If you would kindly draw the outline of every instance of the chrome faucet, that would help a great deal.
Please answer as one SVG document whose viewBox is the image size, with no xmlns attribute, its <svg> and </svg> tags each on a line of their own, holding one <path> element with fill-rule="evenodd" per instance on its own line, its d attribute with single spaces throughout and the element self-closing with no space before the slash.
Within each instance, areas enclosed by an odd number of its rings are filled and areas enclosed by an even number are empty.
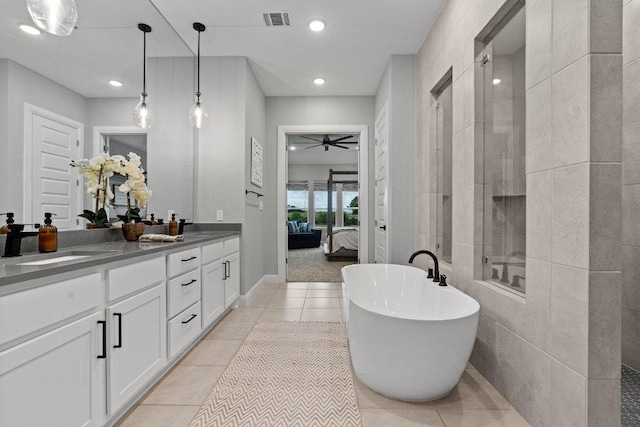
<svg viewBox="0 0 640 427">
<path fill-rule="evenodd" d="M 441 278 L 439 272 L 439 267 L 438 260 L 435 254 L 430 251 L 426 250 L 420 250 L 413 253 L 410 258 L 408 262 L 412 264 L 415 257 L 421 254 L 425 254 L 429 255 L 433 259 L 435 272 L 432 268 L 428 268 L 428 274 L 427 278 L 433 278 L 433 282 L 440 282 Z M 446 287 L 446 281 L 444 285 Z"/>
<path fill-rule="evenodd" d="M 27 232 L 23 231 L 25 224 L 8 224 L 9 231 L 6 235 L 5 249 L 3 257 L 15 257 L 20 256 L 21 240 L 25 237 L 34 236 L 38 236 L 39 233 L 37 231 L 31 232 Z M 34 224 L 35 227 L 38 228 L 40 224 Z"/>
</svg>

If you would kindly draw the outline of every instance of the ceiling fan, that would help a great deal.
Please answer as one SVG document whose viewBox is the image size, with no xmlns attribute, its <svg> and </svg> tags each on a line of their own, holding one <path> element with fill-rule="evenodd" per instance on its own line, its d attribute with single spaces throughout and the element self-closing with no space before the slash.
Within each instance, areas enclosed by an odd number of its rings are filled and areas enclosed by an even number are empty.
<svg viewBox="0 0 640 427">
<path fill-rule="evenodd" d="M 321 144 L 314 145 L 306 148 L 307 149 L 323 146 L 325 151 L 328 151 L 330 146 L 337 147 L 345 149 L 349 149 L 350 148 L 343 145 L 339 145 L 338 143 L 346 139 L 354 137 L 351 135 L 346 136 L 332 140 L 330 139 L 328 134 L 325 134 L 322 140 L 320 140 L 302 135 L 299 135 L 303 138 L 315 141 Z M 357 144 L 357 141 L 346 141 L 341 144 Z"/>
</svg>

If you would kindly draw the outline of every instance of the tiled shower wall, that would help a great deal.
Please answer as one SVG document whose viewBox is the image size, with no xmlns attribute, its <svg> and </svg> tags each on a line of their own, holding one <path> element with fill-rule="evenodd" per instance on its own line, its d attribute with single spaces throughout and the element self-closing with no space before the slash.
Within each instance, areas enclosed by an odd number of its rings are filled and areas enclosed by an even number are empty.
<svg viewBox="0 0 640 427">
<path fill-rule="evenodd" d="M 527 291 L 524 298 L 482 281 L 483 232 L 483 161 L 482 72 L 480 62 L 473 61 L 481 46 L 474 38 L 495 21 L 497 14 L 518 2 L 513 0 L 449 0 L 417 54 L 418 178 L 418 247 L 428 248 L 433 229 L 431 172 L 433 164 L 428 118 L 432 97 L 430 92 L 452 66 L 453 72 L 453 239 L 452 284 L 480 301 L 481 309 L 478 334 L 471 362 L 533 426 L 614 426 L 619 424 L 620 342 L 621 248 L 620 244 L 622 119 L 622 3 L 614 0 L 526 0 L 526 170 L 527 190 L 526 213 Z"/>
<path fill-rule="evenodd" d="M 640 40 L 638 29 L 640 22 L 640 0 L 625 0 L 623 11 L 623 71 L 624 85 L 623 134 L 622 193 L 623 206 L 622 219 L 623 228 L 622 241 L 623 276 L 622 297 L 622 362 L 640 371 L 640 83 Z"/>
</svg>

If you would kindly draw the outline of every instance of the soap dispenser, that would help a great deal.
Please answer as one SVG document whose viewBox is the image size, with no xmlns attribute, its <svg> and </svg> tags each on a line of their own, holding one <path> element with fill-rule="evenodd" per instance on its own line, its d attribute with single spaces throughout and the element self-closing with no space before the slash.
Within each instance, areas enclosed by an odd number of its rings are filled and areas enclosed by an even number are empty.
<svg viewBox="0 0 640 427">
<path fill-rule="evenodd" d="M 158 223 L 155 218 L 155 217 L 154 213 L 151 213 L 150 216 L 151 225 L 157 225 Z"/>
<path fill-rule="evenodd" d="M 168 225 L 169 227 L 169 235 L 174 236 L 178 234 L 178 223 L 175 219 L 175 213 L 173 213 L 171 219 L 171 220 Z"/>
<path fill-rule="evenodd" d="M 14 214 L 13 212 L 9 212 L 5 214 L 0 214 L 1 215 L 7 215 L 6 224 L 1 227 L 0 228 L 0 234 L 8 234 L 10 230 L 9 229 L 9 225 L 14 223 Z"/>
<path fill-rule="evenodd" d="M 39 252 L 44 253 L 57 252 L 57 227 L 52 225 L 51 213 L 47 212 L 45 215 L 44 225 L 39 228 Z"/>
</svg>

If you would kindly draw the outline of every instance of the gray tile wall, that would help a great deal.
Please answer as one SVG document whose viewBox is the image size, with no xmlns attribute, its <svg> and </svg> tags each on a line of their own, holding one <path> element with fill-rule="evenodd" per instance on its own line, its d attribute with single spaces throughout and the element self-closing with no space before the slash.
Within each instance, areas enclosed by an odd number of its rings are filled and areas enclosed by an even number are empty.
<svg viewBox="0 0 640 427">
<path fill-rule="evenodd" d="M 640 88 L 638 84 L 640 77 L 640 38 L 638 34 L 638 25 L 640 25 L 640 0 L 626 0 L 623 9 L 623 78 L 624 82 L 623 131 L 622 198 L 623 205 L 622 216 L 622 308 L 622 362 L 640 371 L 640 209 Z"/>
<path fill-rule="evenodd" d="M 633 61 L 625 54 L 625 81 L 630 81 L 624 95 L 624 171 L 622 167 L 622 2 L 613 0 L 527 0 L 526 76 L 527 284 L 526 297 L 518 297 L 478 279 L 482 277 L 481 257 L 488 237 L 483 235 L 483 153 L 482 69 L 474 60 L 478 44 L 474 39 L 502 7 L 515 4 L 515 0 L 449 0 L 417 54 L 418 208 L 417 212 L 418 246 L 428 248 L 435 233 L 431 176 L 433 145 L 429 131 L 430 91 L 449 68 L 453 67 L 453 244 L 451 284 L 477 299 L 482 306 L 477 338 L 471 362 L 533 426 L 619 426 L 620 355 L 621 299 L 625 301 L 623 311 L 624 324 L 640 325 L 640 294 L 632 294 L 629 283 L 640 278 L 640 221 L 633 216 L 640 212 L 640 173 L 626 165 L 640 166 L 640 90 L 630 90 L 640 78 L 640 41 L 630 16 L 634 13 L 640 18 L 640 0 L 625 0 L 625 36 L 625 51 L 634 50 Z M 640 339 L 624 344 L 640 358 Z M 625 265 L 625 287 L 621 287 L 622 259 Z"/>
</svg>

